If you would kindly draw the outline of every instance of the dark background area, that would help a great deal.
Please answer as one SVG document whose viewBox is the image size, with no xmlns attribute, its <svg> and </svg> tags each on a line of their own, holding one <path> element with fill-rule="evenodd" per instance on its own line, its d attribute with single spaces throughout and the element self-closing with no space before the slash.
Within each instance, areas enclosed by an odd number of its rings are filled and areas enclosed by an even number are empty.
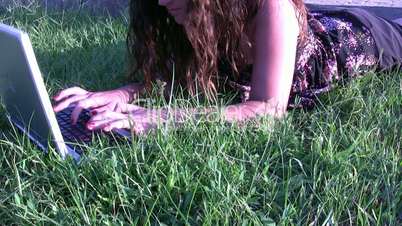
<svg viewBox="0 0 402 226">
<path fill-rule="evenodd" d="M 0 8 L 2 7 L 29 6 L 42 6 L 49 10 L 79 10 L 88 11 L 93 14 L 99 15 L 100 14 L 108 14 L 114 16 L 127 15 L 127 10 L 128 0 L 0 0 Z M 366 9 L 380 16 L 390 19 L 401 18 L 402 16 L 402 2 L 391 0 L 367 0 L 363 1 L 341 0 L 328 0 L 322 3 L 322 1 L 310 0 L 305 1 L 310 9 L 330 9 L 334 7 L 358 7 Z M 321 5 L 315 4 L 311 3 L 318 3 Z"/>
</svg>

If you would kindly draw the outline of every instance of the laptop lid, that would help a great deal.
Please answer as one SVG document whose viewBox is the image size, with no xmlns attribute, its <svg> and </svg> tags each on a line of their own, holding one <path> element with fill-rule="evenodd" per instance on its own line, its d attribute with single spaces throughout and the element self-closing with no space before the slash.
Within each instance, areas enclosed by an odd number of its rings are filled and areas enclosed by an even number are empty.
<svg viewBox="0 0 402 226">
<path fill-rule="evenodd" d="M 51 102 L 41 75 L 30 40 L 27 34 L 17 29 L 0 23 L 0 95 L 8 113 L 8 117 L 21 129 L 28 133 L 29 137 L 39 143 L 42 148 L 48 149 L 48 138 L 51 138 L 63 159 L 70 154 L 75 160 L 79 159 L 79 155 L 65 144 L 52 107 Z"/>
</svg>

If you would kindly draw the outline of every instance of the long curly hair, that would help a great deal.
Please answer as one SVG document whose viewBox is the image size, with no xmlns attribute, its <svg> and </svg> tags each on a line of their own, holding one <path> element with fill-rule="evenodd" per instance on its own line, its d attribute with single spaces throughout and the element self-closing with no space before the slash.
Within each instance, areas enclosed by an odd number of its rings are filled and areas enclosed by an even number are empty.
<svg viewBox="0 0 402 226">
<path fill-rule="evenodd" d="M 215 99 L 219 84 L 218 73 L 218 62 L 223 59 L 230 64 L 233 74 L 237 77 L 245 65 L 246 59 L 239 47 L 248 22 L 256 15 L 262 0 L 189 0 L 188 17 L 183 25 L 177 24 L 165 7 L 158 5 L 158 0 L 131 0 L 129 8 L 130 18 L 130 24 L 127 39 L 127 46 L 130 64 L 129 69 L 129 77 L 134 77 L 140 75 L 143 79 L 148 90 L 157 77 L 170 82 L 174 78 L 175 82 L 185 86 L 192 96 L 200 90 L 209 99 Z M 292 0 L 297 10 L 299 23 L 302 31 L 300 37 L 304 36 L 306 29 L 307 12 L 303 0 Z M 175 70 L 172 74 L 173 63 Z M 245 40 L 250 44 L 250 40 Z"/>
</svg>

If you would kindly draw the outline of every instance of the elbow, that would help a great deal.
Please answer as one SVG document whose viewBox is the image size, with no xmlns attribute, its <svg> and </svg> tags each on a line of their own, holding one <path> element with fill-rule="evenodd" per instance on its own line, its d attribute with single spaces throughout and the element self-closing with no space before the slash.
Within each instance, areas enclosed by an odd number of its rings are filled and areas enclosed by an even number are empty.
<svg viewBox="0 0 402 226">
<path fill-rule="evenodd" d="M 261 117 L 269 116 L 278 119 L 283 118 L 286 114 L 286 110 L 287 108 L 272 101 L 249 100 L 243 103 L 236 105 L 227 106 L 224 113 L 226 121 L 233 122 L 245 121 Z"/>
<path fill-rule="evenodd" d="M 288 102 L 288 96 L 282 96 L 278 98 L 274 98 L 274 97 L 270 98 L 254 96 L 251 96 L 247 103 L 249 105 L 256 109 L 256 110 L 259 114 L 260 115 L 268 116 L 272 116 L 276 118 L 281 118 L 286 115 Z"/>
<path fill-rule="evenodd" d="M 254 100 L 248 101 L 253 107 L 254 105 L 255 111 L 256 111 L 258 116 L 270 116 L 276 118 L 283 118 L 286 114 L 287 106 L 287 102 L 285 103 L 276 100 L 272 98 L 273 99 L 263 100 Z"/>
</svg>

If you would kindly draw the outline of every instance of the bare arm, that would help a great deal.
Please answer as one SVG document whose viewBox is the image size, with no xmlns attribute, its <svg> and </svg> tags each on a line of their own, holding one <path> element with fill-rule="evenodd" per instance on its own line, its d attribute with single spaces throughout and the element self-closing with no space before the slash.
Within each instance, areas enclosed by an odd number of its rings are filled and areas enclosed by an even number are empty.
<svg viewBox="0 0 402 226">
<path fill-rule="evenodd" d="M 259 116 L 270 115 L 276 117 L 280 117 L 285 115 L 292 83 L 294 71 L 298 37 L 300 31 L 295 9 L 290 0 L 283 0 L 277 1 L 265 0 L 256 16 L 256 25 L 254 49 L 254 61 L 251 86 L 250 100 L 239 104 L 227 106 L 223 111 L 225 119 L 230 122 L 247 120 Z M 203 112 L 212 112 L 215 110 L 207 109 Z"/>
<path fill-rule="evenodd" d="M 239 104 L 227 106 L 222 110 L 223 116 L 225 120 L 230 122 L 241 121 L 254 118 L 258 116 L 270 115 L 274 117 L 282 117 L 286 112 L 289 97 L 293 78 L 299 31 L 299 25 L 294 7 L 290 0 L 283 0 L 277 1 L 265 0 L 256 16 L 256 23 L 254 50 L 254 61 L 251 87 L 250 100 Z M 193 109 L 189 111 L 193 113 L 193 118 L 198 119 L 197 115 L 204 114 L 217 113 L 217 109 L 210 109 Z M 179 116 L 184 115 L 181 110 L 177 109 L 175 111 L 178 121 L 186 121 L 189 115 L 188 110 L 185 118 Z"/>
<path fill-rule="evenodd" d="M 223 115 L 226 121 L 232 122 L 245 120 L 254 118 L 258 116 L 271 115 L 275 117 L 280 117 L 285 114 L 293 78 L 296 54 L 297 42 L 299 31 L 299 26 L 294 7 L 289 0 L 265 0 L 256 17 L 256 27 L 254 49 L 255 49 L 253 71 L 251 83 L 251 95 L 249 101 L 235 105 L 226 106 L 223 110 Z M 102 128 L 109 131 L 113 128 L 130 128 L 134 124 L 133 130 L 137 133 L 142 133 L 157 127 L 157 121 L 163 121 L 168 120 L 168 116 L 173 114 L 175 121 L 180 124 L 190 119 L 198 119 L 200 115 L 213 113 L 217 113 L 217 109 L 210 108 L 202 109 L 148 109 L 131 105 L 123 105 L 123 114 L 112 113 L 106 112 L 102 115 L 95 116 L 91 121 L 90 129 Z M 130 119 L 126 116 L 130 114 Z M 119 118 L 122 120 L 115 120 Z"/>
<path fill-rule="evenodd" d="M 259 116 L 270 115 L 276 117 L 280 117 L 285 115 L 292 83 L 294 71 L 297 46 L 297 41 L 300 29 L 296 15 L 295 8 L 289 0 L 272 1 L 265 0 L 256 16 L 255 46 L 253 71 L 252 75 L 251 86 L 250 100 L 240 104 L 227 106 L 223 111 L 225 119 L 230 122 L 247 120 Z"/>
<path fill-rule="evenodd" d="M 269 108 L 277 106 L 277 112 L 285 113 L 288 102 L 294 71 L 297 46 L 297 40 L 299 33 L 299 26 L 295 10 L 292 4 L 289 0 L 273 1 L 266 0 L 257 15 L 256 23 L 255 44 L 254 62 L 251 86 L 250 100 L 253 101 L 269 103 Z"/>
</svg>

